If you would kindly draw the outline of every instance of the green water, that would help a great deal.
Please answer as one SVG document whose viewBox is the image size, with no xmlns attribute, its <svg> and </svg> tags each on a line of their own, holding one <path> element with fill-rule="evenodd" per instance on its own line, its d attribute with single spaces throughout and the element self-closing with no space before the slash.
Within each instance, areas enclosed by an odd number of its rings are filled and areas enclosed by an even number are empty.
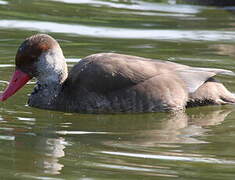
<svg viewBox="0 0 235 180">
<path fill-rule="evenodd" d="M 43 179 L 47 180 L 76 179 L 134 179 L 235 179 L 235 106 L 190 108 L 185 113 L 175 114 L 162 113 L 140 114 L 108 115 L 82 115 L 36 109 L 27 106 L 27 99 L 34 85 L 33 80 L 14 96 L 7 101 L 0 104 L 0 179 Z M 5 0 L 0 2 L 0 91 L 5 88 L 14 68 L 14 58 L 17 47 L 26 37 L 39 32 L 48 33 L 58 40 L 61 45 L 70 68 L 74 65 L 79 59 L 92 53 L 105 52 L 114 52 L 172 61 L 194 66 L 223 68 L 235 71 L 235 31 L 235 13 L 229 8 L 176 4 L 172 1 L 130 0 L 56 0 L 52 1 L 36 0 Z M 223 82 L 231 91 L 235 92 L 235 77 L 223 76 L 217 78 Z"/>
</svg>

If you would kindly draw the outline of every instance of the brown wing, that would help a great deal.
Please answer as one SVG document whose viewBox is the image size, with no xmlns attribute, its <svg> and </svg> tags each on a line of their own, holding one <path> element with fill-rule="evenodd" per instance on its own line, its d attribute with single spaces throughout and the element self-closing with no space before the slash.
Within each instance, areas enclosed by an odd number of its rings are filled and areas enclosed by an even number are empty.
<svg viewBox="0 0 235 180">
<path fill-rule="evenodd" d="M 155 60 L 134 56 L 112 53 L 101 53 L 89 56 L 83 59 L 76 65 L 72 68 L 67 79 L 66 83 L 73 86 L 69 88 L 78 89 L 82 87 L 90 91 L 101 93 L 106 93 L 118 90 L 123 88 L 130 87 L 151 78 L 155 76 L 160 76 L 164 74 L 169 73 L 174 76 L 178 76 L 186 84 L 182 84 L 182 86 L 186 86 L 189 92 L 191 93 L 195 91 L 209 78 L 218 74 L 230 74 L 233 72 L 221 69 L 201 68 L 196 68 L 167 61 Z M 169 83 L 168 81 L 163 83 Z"/>
<path fill-rule="evenodd" d="M 90 91 L 98 92 L 103 93 L 112 91 L 127 87 L 132 86 L 160 74 L 165 73 L 169 73 L 174 71 L 178 69 L 184 69 L 189 67 L 187 66 L 178 64 L 170 62 L 157 60 L 153 60 L 139 57 L 112 53 L 101 53 L 89 56 L 83 59 L 76 65 L 72 68 L 69 74 L 68 80 L 67 80 L 69 84 L 73 84 L 73 88 L 77 88 L 81 87 L 85 88 Z"/>
</svg>

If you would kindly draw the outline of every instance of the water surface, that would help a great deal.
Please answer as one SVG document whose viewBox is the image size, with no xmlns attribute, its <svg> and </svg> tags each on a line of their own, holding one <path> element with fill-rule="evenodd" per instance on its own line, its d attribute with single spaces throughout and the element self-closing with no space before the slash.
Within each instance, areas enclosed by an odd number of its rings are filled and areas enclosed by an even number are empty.
<svg viewBox="0 0 235 180">
<path fill-rule="evenodd" d="M 192 108 L 183 113 L 174 114 L 160 113 L 109 115 L 88 115 L 73 113 L 67 113 L 36 109 L 27 106 L 27 99 L 35 83 L 33 80 L 14 96 L 0 105 L 0 179 L 136 179 L 235 179 L 235 158 L 234 148 L 235 126 L 235 106 L 229 106 L 215 107 L 213 106 Z M 93 53 L 104 52 L 115 52 L 171 61 L 199 67 L 213 67 L 234 70 L 235 42 L 234 23 L 235 15 L 231 7 L 217 7 L 182 4 L 177 4 L 173 1 L 127 0 L 83 0 L 79 1 L 71 0 L 31 0 L 0 0 L 0 90 L 5 89 L 14 67 L 14 56 L 19 44 L 27 37 L 36 33 L 48 33 L 58 40 L 61 45 L 70 68 L 83 57 Z M 219 75 L 218 79 L 223 82 L 231 91 L 235 92 L 235 81 L 233 77 Z"/>
</svg>

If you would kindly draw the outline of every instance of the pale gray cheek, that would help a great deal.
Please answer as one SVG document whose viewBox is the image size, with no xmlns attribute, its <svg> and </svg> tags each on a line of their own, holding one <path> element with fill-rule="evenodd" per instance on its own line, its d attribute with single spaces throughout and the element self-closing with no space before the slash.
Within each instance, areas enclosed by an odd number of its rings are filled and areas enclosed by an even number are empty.
<svg viewBox="0 0 235 180">
<path fill-rule="evenodd" d="M 51 64 L 49 64 L 47 59 L 43 56 L 40 56 L 39 60 L 36 65 L 38 74 L 38 78 L 42 79 L 46 79 L 53 71 L 53 70 L 51 66 Z"/>
</svg>

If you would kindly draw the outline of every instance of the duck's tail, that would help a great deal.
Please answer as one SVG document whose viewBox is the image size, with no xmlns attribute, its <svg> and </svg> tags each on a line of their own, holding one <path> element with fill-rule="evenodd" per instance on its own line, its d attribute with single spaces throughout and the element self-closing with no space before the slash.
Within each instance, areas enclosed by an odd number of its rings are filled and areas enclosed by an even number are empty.
<svg viewBox="0 0 235 180">
<path fill-rule="evenodd" d="M 231 104 L 235 104 L 235 94 L 231 93 L 223 84 L 217 81 L 213 78 L 209 78 L 208 80 L 193 93 L 192 92 L 189 96 L 189 100 L 187 104 L 188 107 L 204 105 L 210 105 L 208 104 L 215 105 L 220 105 Z"/>
</svg>

